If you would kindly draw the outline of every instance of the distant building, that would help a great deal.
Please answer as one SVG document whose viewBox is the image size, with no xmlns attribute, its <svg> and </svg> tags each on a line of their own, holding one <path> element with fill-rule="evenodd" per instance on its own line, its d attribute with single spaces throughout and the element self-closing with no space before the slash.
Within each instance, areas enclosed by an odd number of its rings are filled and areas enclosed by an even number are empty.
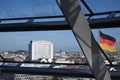
<svg viewBox="0 0 120 80">
<path fill-rule="evenodd" d="M 39 40 L 35 40 L 31 41 L 29 45 L 29 49 L 31 60 L 37 60 L 42 58 L 45 59 L 53 59 L 53 43 L 49 41 Z"/>
</svg>

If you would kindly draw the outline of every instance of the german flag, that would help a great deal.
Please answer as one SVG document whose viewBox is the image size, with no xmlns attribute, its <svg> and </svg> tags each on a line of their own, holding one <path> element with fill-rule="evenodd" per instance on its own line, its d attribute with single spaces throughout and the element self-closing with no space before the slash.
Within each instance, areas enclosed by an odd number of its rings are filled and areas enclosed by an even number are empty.
<svg viewBox="0 0 120 80">
<path fill-rule="evenodd" d="M 105 34 L 100 31 L 100 36 L 99 40 L 100 42 L 100 46 L 103 50 L 107 50 L 111 52 L 115 52 L 116 51 L 115 48 L 114 44 L 115 44 L 116 39 L 113 37 L 109 35 Z"/>
</svg>

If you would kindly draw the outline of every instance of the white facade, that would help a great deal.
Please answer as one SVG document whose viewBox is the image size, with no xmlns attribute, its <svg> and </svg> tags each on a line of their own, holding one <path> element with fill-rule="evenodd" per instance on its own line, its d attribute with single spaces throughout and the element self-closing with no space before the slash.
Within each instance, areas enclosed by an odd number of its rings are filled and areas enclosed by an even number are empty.
<svg viewBox="0 0 120 80">
<path fill-rule="evenodd" d="M 53 59 L 53 43 L 49 42 L 51 41 L 37 40 L 33 40 L 32 42 L 31 40 L 30 46 L 31 60 L 37 60 L 41 58 L 48 59 Z"/>
</svg>

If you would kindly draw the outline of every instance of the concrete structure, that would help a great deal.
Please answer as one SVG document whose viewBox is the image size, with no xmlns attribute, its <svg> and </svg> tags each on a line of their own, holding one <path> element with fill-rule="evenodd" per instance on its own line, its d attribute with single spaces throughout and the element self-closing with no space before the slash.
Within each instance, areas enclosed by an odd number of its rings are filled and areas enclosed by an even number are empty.
<svg viewBox="0 0 120 80">
<path fill-rule="evenodd" d="M 53 59 L 53 43 L 49 41 L 41 40 L 34 40 L 30 42 L 29 49 L 30 54 L 31 58 L 31 60 L 37 60 L 42 58 L 45 59 Z"/>
</svg>

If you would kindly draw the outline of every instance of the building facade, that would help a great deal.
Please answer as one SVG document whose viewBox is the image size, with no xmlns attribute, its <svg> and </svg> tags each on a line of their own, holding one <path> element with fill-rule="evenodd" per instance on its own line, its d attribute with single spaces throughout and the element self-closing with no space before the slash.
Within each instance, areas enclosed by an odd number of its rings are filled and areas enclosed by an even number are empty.
<svg viewBox="0 0 120 80">
<path fill-rule="evenodd" d="M 53 43 L 49 41 L 41 40 L 35 40 L 31 41 L 29 45 L 29 49 L 31 60 L 37 60 L 42 58 L 43 59 L 53 59 Z"/>
</svg>

